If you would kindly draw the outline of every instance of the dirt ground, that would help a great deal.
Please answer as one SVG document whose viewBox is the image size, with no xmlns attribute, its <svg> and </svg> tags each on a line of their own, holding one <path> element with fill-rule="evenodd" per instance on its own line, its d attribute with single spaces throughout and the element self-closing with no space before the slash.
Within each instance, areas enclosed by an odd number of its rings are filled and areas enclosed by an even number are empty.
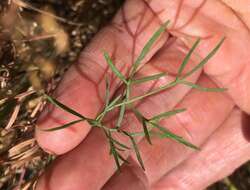
<svg viewBox="0 0 250 190">
<path fill-rule="evenodd" d="M 47 93 L 53 91 L 59 82 L 64 73 L 71 64 L 77 60 L 79 54 L 96 32 L 110 20 L 123 2 L 122 0 L 27 0 L 0 0 L 0 59 L 1 63 L 0 68 L 0 189 L 6 190 L 17 189 L 32 189 L 37 178 L 41 173 L 47 164 L 53 160 L 53 156 L 44 153 L 36 144 L 33 135 L 35 123 L 39 114 L 42 110 L 44 106 L 44 102 L 41 97 L 41 92 L 46 91 Z M 210 190 L 250 190 L 250 163 L 244 165 L 231 176 L 208 188 Z"/>
</svg>

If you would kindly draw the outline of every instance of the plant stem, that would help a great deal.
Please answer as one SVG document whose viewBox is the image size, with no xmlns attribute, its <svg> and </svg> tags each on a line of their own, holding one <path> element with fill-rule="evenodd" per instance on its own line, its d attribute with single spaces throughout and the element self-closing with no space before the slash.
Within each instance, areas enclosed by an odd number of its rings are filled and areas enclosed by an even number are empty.
<svg viewBox="0 0 250 190">
<path fill-rule="evenodd" d="M 145 95 L 135 97 L 127 101 L 120 103 L 118 103 L 108 109 L 108 111 L 114 110 L 113 109 L 121 106 L 125 104 L 128 105 L 126 104 L 130 104 L 143 99 L 150 96 L 157 94 L 163 91 L 176 85 L 181 81 L 179 80 L 175 81 L 174 81 L 159 88 L 149 92 L 150 93 L 143 94 Z"/>
</svg>

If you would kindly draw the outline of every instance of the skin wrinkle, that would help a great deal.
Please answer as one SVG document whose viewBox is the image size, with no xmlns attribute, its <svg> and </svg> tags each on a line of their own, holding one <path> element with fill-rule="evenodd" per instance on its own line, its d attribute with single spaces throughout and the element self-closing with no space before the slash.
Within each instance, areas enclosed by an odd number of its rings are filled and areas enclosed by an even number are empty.
<svg viewBox="0 0 250 190">
<path fill-rule="evenodd" d="M 151 0 L 147 2 L 146 0 L 143 0 L 148 9 L 152 12 L 155 17 L 155 19 L 156 17 L 159 22 L 161 26 L 163 24 L 160 18 L 158 17 L 160 13 L 161 14 L 164 10 L 164 7 L 163 9 L 158 11 L 159 12 L 154 11 L 149 4 L 151 1 Z"/>
<path fill-rule="evenodd" d="M 206 18 L 205 20 L 210 20 L 211 23 L 211 21 L 215 22 L 217 21 L 213 19 L 215 18 L 211 18 L 210 16 L 207 16 L 201 13 L 201 9 L 205 6 L 208 1 L 207 0 L 203 0 L 200 5 L 195 8 L 194 11 L 194 12 L 188 20 L 184 25 L 178 28 L 175 28 L 175 30 L 179 30 L 183 29 L 189 25 L 189 24 L 197 18 L 194 18 L 200 15 L 198 15 L 199 13 L 203 15 L 202 16 Z M 233 27 L 230 26 L 232 25 L 227 25 L 223 23 L 217 23 L 221 25 L 219 26 L 224 26 L 225 28 L 230 29 L 234 31 L 236 29 Z"/>
<path fill-rule="evenodd" d="M 169 19 L 172 20 L 171 26 L 169 30 L 172 31 L 174 27 L 175 28 L 176 27 L 178 19 L 179 19 L 181 11 L 183 8 L 184 4 L 184 0 L 179 0 L 179 2 L 176 10 L 174 14 L 173 19 Z M 151 7 L 151 6 L 150 4 L 154 2 L 150 1 L 147 1 L 145 0 L 149 7 Z M 157 15 L 159 18 L 161 21 L 160 15 Z M 153 8 L 150 9 L 154 10 Z"/>
<path fill-rule="evenodd" d="M 178 6 L 175 17 L 173 18 L 175 18 L 173 22 L 173 28 L 175 28 L 177 23 L 178 18 L 179 18 L 182 6 L 183 6 L 184 0 L 181 0 Z"/>
<path fill-rule="evenodd" d="M 117 55 L 117 48 L 118 50 L 117 43 L 118 39 L 116 39 L 117 30 L 114 28 L 111 30 L 106 28 L 105 31 L 106 35 L 108 33 L 110 34 L 107 36 L 112 36 L 114 40 L 111 40 L 112 45 L 108 47 L 109 51 L 107 52 L 111 52 L 110 56 L 114 62 L 115 65 L 120 69 L 122 73 L 125 73 L 124 69 L 126 68 L 126 64 L 125 61 L 120 60 L 116 60 Z M 117 85 L 117 84 L 119 80 L 115 77 L 114 73 L 110 71 L 108 66 L 105 62 L 98 59 L 98 61 L 88 64 L 89 65 L 93 67 L 92 65 L 99 66 L 101 67 L 103 71 L 100 77 L 93 83 L 98 84 L 105 81 L 105 75 L 109 74 L 109 76 L 111 80 L 111 87 Z M 85 76 L 85 77 L 89 78 L 94 76 L 97 77 L 99 76 L 97 75 L 90 75 L 88 71 L 89 70 L 85 68 L 87 66 L 86 63 L 82 63 L 80 64 L 83 68 L 79 69 L 78 67 L 78 71 L 80 70 L 83 72 L 81 73 L 86 73 Z M 86 59 L 94 61 L 93 59 L 96 59 L 97 61 L 97 57 L 92 55 L 95 53 L 91 53 L 89 58 L 85 56 L 86 54 L 89 55 L 89 53 L 83 53 L 81 59 L 79 60 L 84 60 Z M 83 52 L 94 52 L 94 50 L 88 49 L 87 50 Z M 98 56 L 100 53 L 101 52 L 97 52 Z M 101 54 L 102 59 L 103 61 L 103 55 Z M 107 49 L 103 49 L 106 51 L 108 50 Z M 103 96 L 103 94 L 99 95 L 102 96 Z M 126 59 L 124 58 L 123 58 L 124 60 Z M 99 64 L 102 63 L 104 64 Z M 110 48 L 111 46 L 111 50 Z"/>
<path fill-rule="evenodd" d="M 92 56 L 87 56 L 82 54 L 81 57 L 82 60 L 84 60 L 84 63 L 82 63 L 74 64 L 73 67 L 78 74 L 82 77 L 85 78 L 91 82 L 96 85 L 99 81 L 100 83 L 100 79 L 96 78 L 98 75 L 92 76 L 94 75 L 90 75 L 89 77 L 89 73 L 91 70 L 91 65 L 95 65 L 99 67 L 99 69 L 95 68 L 95 72 L 98 71 L 98 70 L 103 72 L 102 76 L 105 73 L 102 71 L 106 71 L 108 67 L 102 67 L 102 66 L 98 64 L 98 62 L 93 60 Z M 95 77 L 95 78 L 91 78 L 91 77 Z M 86 72 L 87 71 L 89 72 Z"/>
<path fill-rule="evenodd" d="M 125 14 L 125 6 L 122 10 L 122 22 L 125 29 L 133 40 L 133 47 L 135 41 L 134 41 L 135 39 L 137 43 L 136 45 L 142 49 L 143 45 L 139 44 L 142 42 L 138 41 L 137 40 L 138 36 L 143 34 L 139 27 L 141 26 L 143 20 L 148 20 L 143 28 L 144 28 L 144 32 L 147 28 L 144 27 L 149 27 L 153 22 L 160 26 L 162 24 L 159 19 L 156 18 L 151 16 L 152 14 L 154 15 L 155 13 L 148 6 L 144 6 L 147 5 L 141 1 L 137 1 L 142 3 L 143 5 L 143 10 L 140 12 L 135 15 L 137 16 L 132 16 L 132 19 L 128 17 Z M 133 23 L 137 18 L 137 21 L 139 16 L 139 22 L 132 28 L 135 28 L 135 32 L 133 33 L 131 29 Z M 146 19 L 142 17 L 147 15 L 147 13 L 149 13 L 150 17 L 150 19 L 146 18 L 148 19 Z M 132 57 L 136 55 L 132 53 Z M 132 23 L 131 26 L 129 26 L 129 23 Z M 152 18 L 154 19 L 151 19 Z"/>
<path fill-rule="evenodd" d="M 160 19 L 155 15 L 157 15 L 164 11 L 164 9 L 161 10 L 157 12 L 152 11 L 152 9 L 150 9 L 150 7 L 145 3 L 144 2 L 145 7 L 149 10 L 151 11 L 152 16 L 151 16 L 152 18 L 147 21 L 149 22 L 147 22 L 142 26 L 140 30 L 139 29 L 138 27 L 138 31 L 137 29 L 139 35 L 140 34 L 144 32 L 142 31 L 144 31 L 150 26 L 150 22 L 151 23 L 155 20 L 157 20 L 158 21 L 160 26 L 163 24 Z"/>
<path fill-rule="evenodd" d="M 139 31 L 138 29 L 138 34 L 140 34 L 147 29 L 148 26 L 149 28 L 150 24 L 150 23 L 154 22 L 152 21 L 156 19 L 157 18 L 153 15 L 156 13 L 153 13 L 152 18 L 153 19 L 150 19 L 146 24 L 145 22 L 144 27 L 143 25 Z M 164 10 L 160 11 L 156 14 L 159 14 Z M 159 20 L 160 24 L 163 24 L 160 22 Z"/>
<path fill-rule="evenodd" d="M 125 6 L 122 8 L 122 17 L 124 25 L 129 34 L 133 41 L 132 49 L 131 64 L 135 63 L 134 62 L 135 56 L 135 51 L 137 39 L 137 36 L 140 35 L 139 29 L 141 26 L 145 16 L 147 12 L 148 11 L 146 6 L 144 6 L 142 11 L 140 12 L 142 13 L 137 13 L 141 15 L 139 19 L 139 21 L 136 27 L 135 26 L 136 30 L 134 34 L 128 24 L 130 23 L 126 21 Z M 149 26 L 150 24 L 153 20 L 150 19 L 150 22 L 146 25 Z M 151 18 L 155 19 L 154 17 Z"/>
<path fill-rule="evenodd" d="M 115 57 L 114 52 L 116 52 L 117 36 L 117 31 L 115 28 L 111 27 L 105 27 L 104 29 L 100 31 L 98 37 L 93 39 L 93 43 L 91 43 L 89 47 L 88 45 L 86 48 L 81 54 L 79 61 L 79 63 L 74 65 L 80 67 L 82 72 L 84 72 L 88 75 L 88 72 L 86 72 L 87 68 L 93 66 L 101 68 L 98 70 L 102 71 L 106 70 L 108 66 L 104 60 L 104 58 L 102 52 L 104 50 L 111 54 L 111 56 Z M 105 44 L 105 40 L 106 42 L 110 37 L 111 35 L 113 40 L 109 40 L 109 44 Z M 87 76 L 90 77 L 99 77 L 99 75 L 94 76 L 92 75 Z M 91 61 L 94 63 L 86 63 L 86 58 L 88 62 L 89 61 Z M 98 79 L 95 81 L 97 84 Z M 99 44 L 97 45 L 91 45 L 93 44 Z M 98 41 L 99 43 L 96 42 Z"/>
<path fill-rule="evenodd" d="M 90 77 L 86 76 L 88 75 L 83 72 L 80 71 L 82 70 L 78 68 L 78 69 L 76 68 L 75 70 L 83 77 L 84 77 L 88 80 L 94 84 L 97 97 L 99 101 L 99 104 L 102 104 L 104 102 L 102 96 L 103 98 L 103 91 L 101 91 L 99 90 L 100 86 L 100 85 L 103 81 L 103 79 L 100 79 L 97 84 L 96 82 L 95 82 L 90 79 Z M 108 70 L 104 71 L 104 72 L 108 72 L 106 71 Z M 104 73 L 103 75 L 105 75 Z"/>
<path fill-rule="evenodd" d="M 180 30 L 184 28 L 190 24 L 200 12 L 202 8 L 205 4 L 207 0 L 204 0 L 204 2 L 203 0 L 197 8 L 195 8 L 193 13 L 188 20 L 189 21 L 185 21 L 187 22 L 181 26 L 177 27 L 175 26 L 177 25 L 173 25 L 173 28 L 176 28 L 173 30 Z M 180 4 L 183 4 L 183 0 L 182 0 Z M 176 24 L 178 19 L 178 18 L 176 18 Z M 182 12 L 180 10 L 182 9 L 180 8 L 179 12 Z M 180 13 L 178 13 L 178 17 L 179 17 L 179 15 Z"/>
</svg>

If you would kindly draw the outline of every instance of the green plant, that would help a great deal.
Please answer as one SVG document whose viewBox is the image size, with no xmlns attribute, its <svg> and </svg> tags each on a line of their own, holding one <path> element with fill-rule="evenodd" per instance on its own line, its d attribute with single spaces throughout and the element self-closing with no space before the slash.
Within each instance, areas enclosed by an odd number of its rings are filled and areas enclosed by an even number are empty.
<svg viewBox="0 0 250 190">
<path fill-rule="evenodd" d="M 188 63 L 192 54 L 200 42 L 200 38 L 196 41 L 184 59 L 179 69 L 175 80 L 149 92 L 141 96 L 131 98 L 131 86 L 158 79 L 166 75 L 162 73 L 138 79 L 134 77 L 138 70 L 143 60 L 149 52 L 156 41 L 164 32 L 169 22 L 169 21 L 165 23 L 158 29 L 147 43 L 134 63 L 131 67 L 128 77 L 124 76 L 116 67 L 113 62 L 108 53 L 104 52 L 104 56 L 108 65 L 112 71 L 121 81 L 125 87 L 123 91 L 111 99 L 110 94 L 110 83 L 108 79 L 106 81 L 106 95 L 104 109 L 94 118 L 88 118 L 82 115 L 53 98 L 47 95 L 43 95 L 50 103 L 78 117 L 79 119 L 58 127 L 50 129 L 45 129 L 45 131 L 53 131 L 63 129 L 84 121 L 87 121 L 92 127 L 96 127 L 103 131 L 110 146 L 110 153 L 113 157 L 119 170 L 123 162 L 127 162 L 125 158 L 122 156 L 121 152 L 125 150 L 129 150 L 133 149 L 142 168 L 145 169 L 140 153 L 140 151 L 135 140 L 136 136 L 145 136 L 149 144 L 152 144 L 151 138 L 153 135 L 162 138 L 170 138 L 190 148 L 198 150 L 199 148 L 184 139 L 180 136 L 176 135 L 159 124 L 159 121 L 164 118 L 172 116 L 185 111 L 186 109 L 173 110 L 162 113 L 151 118 L 147 118 L 138 110 L 133 105 L 133 103 L 177 85 L 186 85 L 196 89 L 208 92 L 222 92 L 226 89 L 216 88 L 206 88 L 187 81 L 187 77 L 191 75 L 203 67 L 214 54 L 218 51 L 225 39 L 224 37 L 209 54 L 196 66 L 187 73 L 183 75 L 183 70 Z M 133 133 L 123 130 L 121 126 L 127 109 L 130 109 L 135 115 L 142 126 L 143 132 Z M 109 128 L 102 122 L 107 113 L 115 109 L 119 109 L 119 115 L 114 128 Z M 113 138 L 113 133 L 119 133 L 128 137 L 131 142 L 131 146 L 126 145 Z M 150 131 L 154 128 L 154 132 Z"/>
</svg>

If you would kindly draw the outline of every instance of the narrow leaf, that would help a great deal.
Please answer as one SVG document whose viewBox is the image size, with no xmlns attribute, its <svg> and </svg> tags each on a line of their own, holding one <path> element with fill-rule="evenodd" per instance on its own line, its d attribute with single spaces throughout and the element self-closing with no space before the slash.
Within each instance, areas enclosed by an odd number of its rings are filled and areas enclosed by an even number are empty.
<svg viewBox="0 0 250 190">
<path fill-rule="evenodd" d="M 224 92 L 228 89 L 222 88 L 209 88 L 203 87 L 197 84 L 192 83 L 187 81 L 181 81 L 182 84 L 192 87 L 192 88 L 197 89 L 201 91 L 210 92 Z"/>
<path fill-rule="evenodd" d="M 132 109 L 132 110 L 139 122 L 142 122 L 144 119 L 144 117 L 137 109 L 133 108 Z"/>
<path fill-rule="evenodd" d="M 139 84 L 151 81 L 160 79 L 162 77 L 167 75 L 164 73 L 160 73 L 158 74 L 157 74 L 141 78 L 133 80 L 132 83 L 135 84 Z"/>
<path fill-rule="evenodd" d="M 117 153 L 113 143 L 110 141 L 111 152 L 113 156 L 118 170 L 120 171 L 120 166 L 119 157 Z"/>
<path fill-rule="evenodd" d="M 122 132 L 129 137 L 131 141 L 133 147 L 138 161 L 140 164 L 143 170 L 145 170 L 144 164 L 142 159 L 141 156 L 140 152 L 136 143 L 134 139 L 130 134 L 125 131 Z"/>
<path fill-rule="evenodd" d="M 174 140 L 186 146 L 196 150 L 199 150 L 199 148 L 191 143 L 187 141 L 183 138 L 177 135 L 176 135 L 170 131 L 163 127 L 162 127 L 159 125 L 153 122 L 150 122 L 150 124 L 151 124 L 157 128 L 162 132 L 161 137 L 164 138 L 169 138 Z"/>
<path fill-rule="evenodd" d="M 203 67 L 217 52 L 222 45 L 225 40 L 225 38 L 221 38 L 223 39 L 221 40 L 220 41 L 216 46 L 203 60 L 196 66 L 190 71 L 182 77 L 184 78 L 182 79 L 186 78 L 191 75 L 199 69 Z"/>
<path fill-rule="evenodd" d="M 172 87 L 177 86 L 175 85 L 179 84 L 179 79 L 178 81 L 174 81 L 162 86 L 147 93 L 143 95 L 134 97 L 134 98 L 129 99 L 131 100 L 124 101 L 115 105 L 114 106 L 109 108 L 108 111 L 109 111 L 117 107 L 119 107 L 125 104 L 125 105 L 130 104 L 143 99 L 150 96 L 154 95 L 163 91 Z"/>
<path fill-rule="evenodd" d="M 143 170 L 145 170 L 145 167 L 143 161 L 141 157 L 140 152 L 136 143 L 133 137 L 130 138 L 136 154 L 136 156 Z"/>
<path fill-rule="evenodd" d="M 136 132 L 130 133 L 131 136 L 136 137 L 137 136 L 144 137 L 145 135 L 144 131 L 142 132 Z M 149 131 L 150 135 L 151 137 L 151 131 Z"/>
<path fill-rule="evenodd" d="M 152 143 L 149 132 L 147 126 L 147 124 L 145 120 L 143 120 L 142 123 L 145 136 L 146 140 L 147 138 L 148 143 L 152 145 Z"/>
<path fill-rule="evenodd" d="M 71 122 L 66 124 L 59 127 L 52 128 L 48 129 L 41 129 L 39 130 L 50 132 L 64 129 L 72 126 L 73 125 L 81 122 L 85 120 L 82 119 L 80 120 L 73 121 Z"/>
<path fill-rule="evenodd" d="M 120 100 L 122 96 L 120 95 L 118 95 L 115 99 L 111 101 L 108 107 L 112 107 Z"/>
<path fill-rule="evenodd" d="M 120 111 L 118 119 L 116 126 L 118 128 L 120 128 L 122 124 L 122 120 L 123 121 L 126 110 L 126 104 L 125 104 L 120 107 Z M 128 99 L 129 101 L 130 91 L 130 86 L 129 84 L 126 88 L 124 101 L 125 103 Z"/>
<path fill-rule="evenodd" d="M 118 156 L 120 160 L 122 160 L 124 163 L 129 164 L 129 163 L 121 154 L 117 153 Z"/>
<path fill-rule="evenodd" d="M 129 84 L 128 83 L 125 76 L 119 71 L 113 63 L 113 62 L 108 54 L 109 53 L 104 52 L 104 56 L 106 60 L 107 63 L 111 69 L 119 79 L 121 79 L 125 84 Z"/>
<path fill-rule="evenodd" d="M 106 76 L 106 82 L 105 80 L 106 84 L 105 101 L 105 106 L 106 108 L 109 104 L 110 98 L 110 82 L 108 78 Z"/>
<path fill-rule="evenodd" d="M 122 152 L 127 150 L 124 149 L 116 146 L 115 147 L 115 148 L 117 151 L 118 154 L 118 151 Z"/>
<path fill-rule="evenodd" d="M 108 140 L 108 142 L 110 146 L 109 148 L 110 148 L 109 154 L 112 155 L 112 146 L 109 134 L 111 133 L 108 133 L 104 128 L 103 131 L 105 135 Z"/>
<path fill-rule="evenodd" d="M 165 32 L 167 25 L 168 27 L 169 21 L 168 21 L 164 23 L 153 35 L 146 44 L 142 50 L 140 54 L 133 65 L 132 66 L 132 70 L 131 75 L 133 76 L 135 73 L 138 67 L 141 63 L 142 61 L 146 56 L 152 48 L 152 47 L 157 40 L 161 35 L 161 34 Z"/>
<path fill-rule="evenodd" d="M 186 111 L 186 109 L 178 109 L 174 110 L 162 113 L 158 115 L 151 118 L 150 121 L 158 121 L 165 118 L 168 118 L 182 112 Z"/>
<path fill-rule="evenodd" d="M 71 113 L 71 114 L 76 116 L 82 119 L 87 120 L 87 118 L 80 114 L 76 111 L 70 108 L 57 100 L 52 97 L 49 96 L 45 94 L 45 96 L 49 102 L 56 106 L 56 107 L 60 108 L 69 113 Z"/>
<path fill-rule="evenodd" d="M 104 132 L 106 136 L 108 139 L 110 146 L 110 154 L 113 155 L 114 160 L 116 164 L 118 170 L 120 171 L 120 166 L 119 157 L 114 144 L 112 140 L 112 138 L 111 133 L 104 130 Z"/>
<path fill-rule="evenodd" d="M 144 134 L 146 138 L 149 143 L 149 144 L 153 145 L 152 144 L 149 133 L 147 126 L 147 120 L 138 110 L 134 108 L 135 109 L 132 109 L 133 112 L 140 123 L 142 123 Z"/>
<path fill-rule="evenodd" d="M 120 95 L 118 95 L 115 99 L 110 102 L 108 106 L 107 105 L 104 109 L 96 118 L 97 121 L 101 122 L 103 118 L 104 118 L 107 113 L 108 112 L 112 110 L 110 108 L 112 107 L 119 101 L 122 96 Z"/>
<path fill-rule="evenodd" d="M 192 47 L 188 53 L 185 57 L 178 71 L 178 73 L 176 78 L 177 80 L 180 76 L 181 77 L 183 71 L 185 67 L 189 61 L 191 57 L 191 56 L 196 48 L 200 42 L 200 38 L 198 39 L 197 39 L 195 43 L 194 43 Z"/>
<path fill-rule="evenodd" d="M 112 140 L 114 144 L 116 144 L 121 147 L 125 149 L 129 150 L 131 149 L 127 146 L 123 144 L 116 140 L 112 137 Z"/>
<path fill-rule="evenodd" d="M 123 104 L 120 108 L 119 116 L 117 122 L 116 127 L 119 128 L 121 127 L 122 121 L 123 121 L 126 109 L 126 104 Z"/>
</svg>

